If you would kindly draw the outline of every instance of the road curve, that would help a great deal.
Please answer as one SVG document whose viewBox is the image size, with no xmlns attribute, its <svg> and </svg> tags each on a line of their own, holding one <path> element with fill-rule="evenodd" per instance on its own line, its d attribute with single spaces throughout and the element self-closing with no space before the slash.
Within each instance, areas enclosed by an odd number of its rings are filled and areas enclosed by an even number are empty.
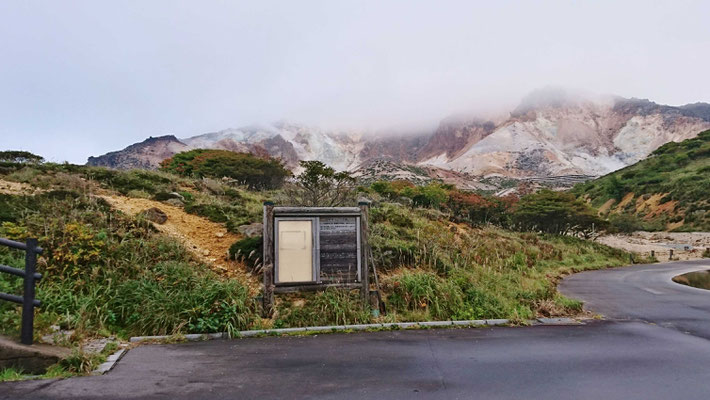
<svg viewBox="0 0 710 400">
<path fill-rule="evenodd" d="M 672 282 L 672 277 L 689 272 L 710 269 L 710 259 L 662 263 L 583 272 L 566 277 L 558 287 L 563 295 L 585 301 L 585 309 L 601 314 L 608 318 L 619 320 L 640 320 L 675 329 L 701 337 L 710 339 L 710 290 L 699 289 Z"/>
<path fill-rule="evenodd" d="M 554 400 L 585 399 L 626 400 L 707 399 L 710 392 L 710 345 L 710 291 L 682 286 L 670 280 L 673 275 L 710 268 L 710 260 L 637 266 L 581 273 L 566 278 L 561 285 L 562 293 L 588 301 L 586 307 L 611 318 L 604 321 L 591 321 L 581 325 L 386 331 L 355 334 L 336 334 L 295 337 L 270 337 L 160 345 L 144 345 L 134 348 L 106 375 L 74 378 L 0 383 L 0 400 L 59 399 L 63 400 L 94 399 L 186 400 L 191 399 L 335 399 L 339 400 L 380 399 L 527 399 Z"/>
</svg>

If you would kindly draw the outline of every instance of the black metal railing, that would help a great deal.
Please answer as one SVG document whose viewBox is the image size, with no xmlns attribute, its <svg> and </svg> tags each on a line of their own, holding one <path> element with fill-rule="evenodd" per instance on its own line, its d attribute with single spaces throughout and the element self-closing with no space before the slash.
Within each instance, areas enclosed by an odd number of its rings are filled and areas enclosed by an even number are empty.
<svg viewBox="0 0 710 400">
<path fill-rule="evenodd" d="M 27 239 L 25 243 L 18 242 L 2 238 L 0 238 L 0 244 L 8 247 L 25 251 L 25 267 L 24 271 L 20 269 L 2 265 L 0 265 L 0 272 L 6 273 L 22 277 L 24 281 L 24 285 L 23 296 L 19 296 L 0 292 L 0 300 L 5 300 L 23 305 L 21 332 L 21 343 L 31 345 L 33 340 L 34 307 L 40 307 L 40 301 L 35 299 L 35 282 L 41 279 L 41 275 L 35 272 L 36 268 L 37 254 L 41 254 L 43 249 L 39 247 L 37 239 Z"/>
</svg>

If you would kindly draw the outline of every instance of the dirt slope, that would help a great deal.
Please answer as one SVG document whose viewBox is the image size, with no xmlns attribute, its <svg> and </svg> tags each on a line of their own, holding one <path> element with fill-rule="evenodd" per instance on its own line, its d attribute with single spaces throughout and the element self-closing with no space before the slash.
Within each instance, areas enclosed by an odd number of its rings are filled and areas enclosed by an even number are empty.
<svg viewBox="0 0 710 400">
<path fill-rule="evenodd" d="M 30 195 L 40 191 L 40 190 L 30 185 L 23 183 L 4 180 L 0 179 L 0 194 L 21 195 Z"/>
<path fill-rule="evenodd" d="M 168 217 L 167 221 L 163 224 L 154 224 L 156 228 L 162 232 L 178 239 L 200 259 L 221 275 L 229 277 L 245 278 L 250 287 L 256 284 L 255 278 L 246 272 L 242 265 L 234 261 L 228 260 L 228 250 L 231 245 L 242 236 L 227 231 L 223 224 L 212 222 L 205 218 L 187 213 L 180 207 L 174 206 L 154 200 L 104 194 L 99 196 L 106 200 L 113 207 L 127 214 L 134 216 L 143 211 L 152 207 L 160 208 Z"/>
</svg>

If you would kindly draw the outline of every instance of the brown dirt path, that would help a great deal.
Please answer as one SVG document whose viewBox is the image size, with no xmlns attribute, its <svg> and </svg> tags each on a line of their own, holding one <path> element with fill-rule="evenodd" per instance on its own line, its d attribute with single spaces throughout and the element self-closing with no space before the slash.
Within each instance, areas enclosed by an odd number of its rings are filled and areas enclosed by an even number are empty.
<svg viewBox="0 0 710 400">
<path fill-rule="evenodd" d="M 103 198 L 114 208 L 133 216 L 149 208 L 156 207 L 163 211 L 168 217 L 167 221 L 163 224 L 153 224 L 157 229 L 162 232 L 178 239 L 199 259 L 207 264 L 216 272 L 223 276 L 242 278 L 251 287 L 256 284 L 256 279 L 247 272 L 242 264 L 228 259 L 228 248 L 242 236 L 227 231 L 223 224 L 212 222 L 205 218 L 185 212 L 182 208 L 157 201 L 148 199 L 103 194 L 98 196 Z"/>
</svg>

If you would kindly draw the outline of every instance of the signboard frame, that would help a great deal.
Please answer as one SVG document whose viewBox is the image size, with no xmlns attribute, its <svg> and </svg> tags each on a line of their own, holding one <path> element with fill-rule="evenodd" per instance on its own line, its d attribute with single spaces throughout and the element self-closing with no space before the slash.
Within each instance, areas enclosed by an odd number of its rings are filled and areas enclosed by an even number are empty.
<svg viewBox="0 0 710 400">
<path fill-rule="evenodd" d="M 363 202 L 357 207 L 275 207 L 271 202 L 264 202 L 264 215 L 263 280 L 264 284 L 263 305 L 264 316 L 270 316 L 273 310 L 274 293 L 280 293 L 319 290 L 323 290 L 329 287 L 338 287 L 355 289 L 360 288 L 363 300 L 367 300 L 369 296 L 369 280 L 367 262 L 368 258 L 367 237 L 368 229 L 367 224 L 369 203 Z M 313 256 L 312 261 L 313 280 L 301 282 L 279 282 L 278 227 L 279 221 L 308 220 L 312 221 Z M 343 235 L 350 235 L 352 230 L 346 231 L 338 238 L 334 238 L 334 243 L 328 244 L 330 251 L 321 249 L 321 218 L 355 218 L 355 246 L 347 239 L 343 240 Z M 321 256 L 326 253 L 334 254 L 333 247 L 339 245 L 338 240 L 343 247 L 341 254 L 349 256 L 343 265 L 348 269 L 339 268 L 337 261 L 329 266 L 335 270 L 335 276 L 343 276 L 342 280 L 322 279 Z M 357 261 L 356 271 L 351 271 L 353 251 Z"/>
</svg>

